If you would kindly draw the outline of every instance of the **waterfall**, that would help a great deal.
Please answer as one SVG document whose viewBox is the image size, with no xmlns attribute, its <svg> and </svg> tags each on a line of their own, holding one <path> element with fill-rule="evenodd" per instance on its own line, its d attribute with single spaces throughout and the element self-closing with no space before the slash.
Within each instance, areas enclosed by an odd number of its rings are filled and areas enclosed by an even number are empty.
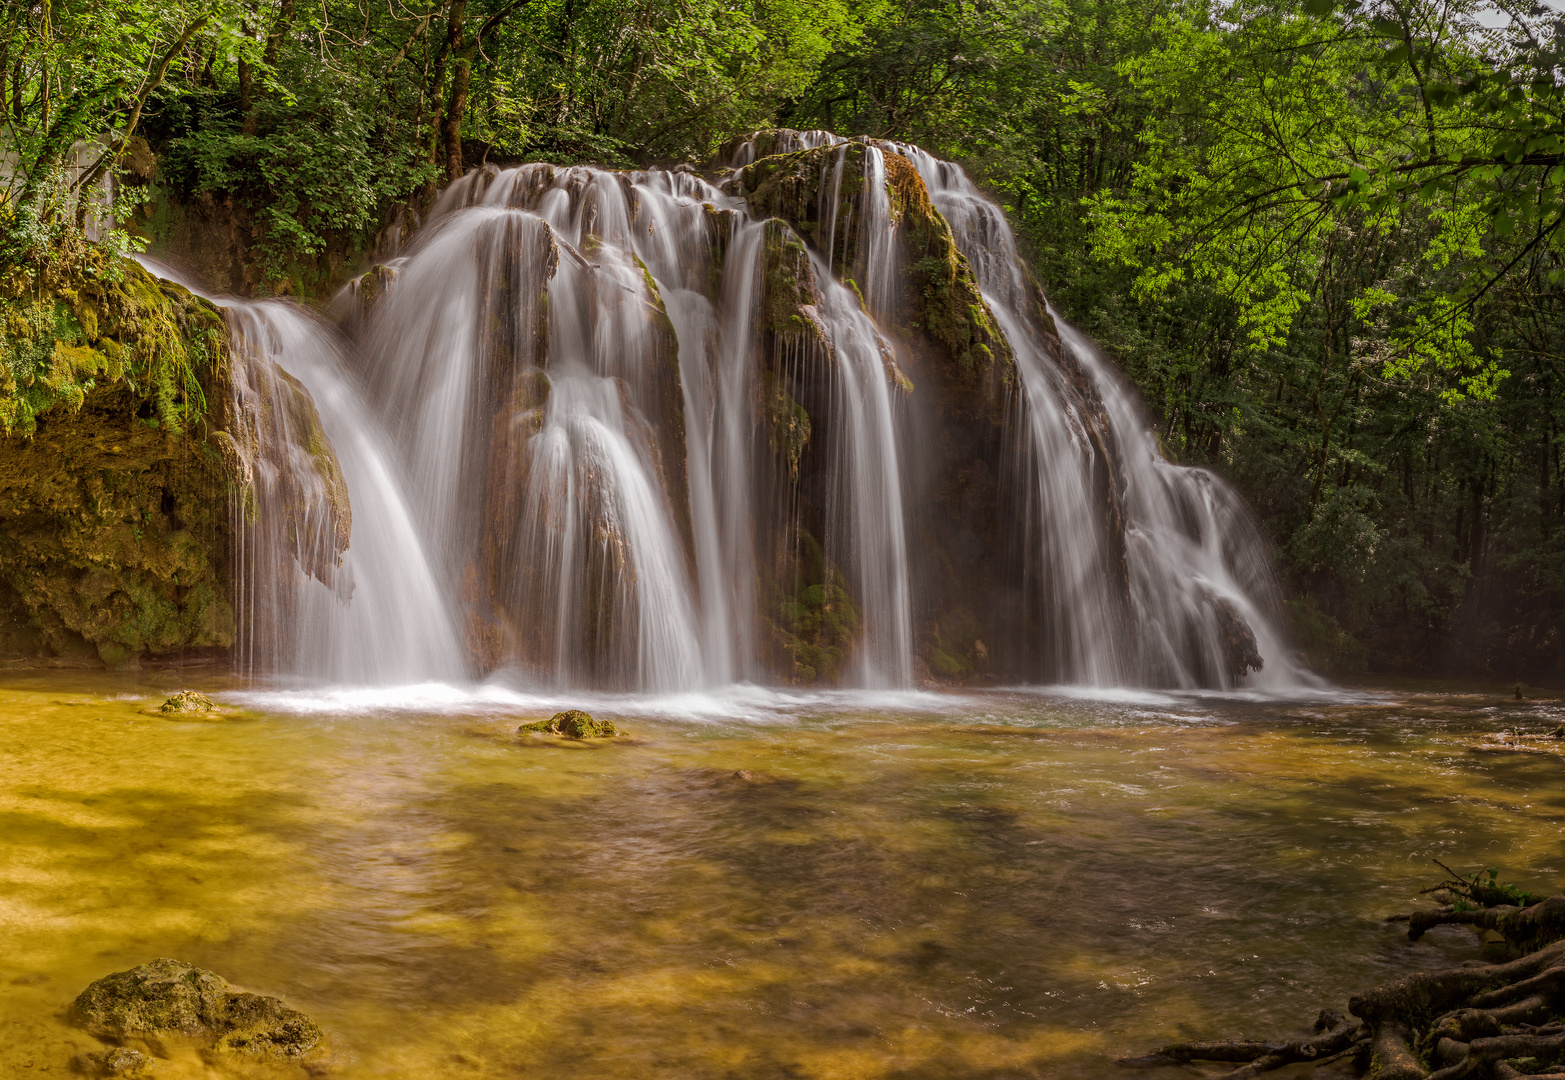
<svg viewBox="0 0 1565 1080">
<path fill-rule="evenodd" d="M 761 658 L 758 537 L 796 532 L 788 504 L 760 492 L 757 403 L 766 378 L 755 320 L 762 300 L 766 229 L 739 200 L 686 171 L 632 173 L 538 165 L 476 172 L 444 192 L 427 238 L 403 260 L 372 310 L 353 317 L 361 329 L 371 399 L 403 449 L 415 506 L 446 587 L 466 604 L 484 667 L 509 667 L 528 684 L 665 690 L 768 677 Z M 907 686 L 913 671 L 908 572 L 897 430 L 885 339 L 854 295 L 831 274 L 828 254 L 812 264 L 822 297 L 813 315 L 831 364 L 827 408 L 833 417 L 819 544 L 851 583 L 864 628 L 850 682 Z"/>
<path fill-rule="evenodd" d="M 347 372 L 344 352 L 333 331 L 294 305 L 280 301 L 247 304 L 228 301 L 239 349 L 238 365 L 252 370 L 272 366 L 303 386 L 318 411 L 320 427 L 335 453 L 352 504 L 351 534 L 333 582 L 307 578 L 301 558 L 286 559 L 290 538 L 276 535 L 268 526 L 286 517 L 290 487 L 258 477 L 256 525 L 247 538 L 259 567 L 271 567 L 270 586 L 287 595 L 271 597 L 269 619 L 258 602 L 250 605 L 252 616 L 263 614 L 264 633 L 252 622 L 250 660 L 260 671 L 285 672 L 316 680 L 364 684 L 463 679 L 466 667 L 440 585 L 428 564 L 390 445 Z M 260 459 L 276 458 L 262 445 Z M 266 581 L 269 576 L 255 573 L 251 580 Z M 261 395 L 247 395 L 246 408 Z"/>
<path fill-rule="evenodd" d="M 1052 617 L 1066 625 L 1055 661 L 1068 681 L 1100 685 L 1125 683 L 1186 688 L 1227 685 L 1241 680 L 1252 687 L 1281 689 L 1318 683 L 1290 651 L 1280 620 L 1281 597 L 1264 541 L 1237 493 L 1209 470 L 1173 465 L 1160 453 L 1146 416 L 1122 377 L 1091 342 L 1049 306 L 1045 314 L 1058 332 L 1066 363 L 1080 369 L 1107 417 L 1127 520 L 1124 557 L 1129 580 L 1130 626 L 1115 627 L 1107 557 L 1111 550 L 1090 507 L 1094 450 L 1066 387 L 1066 372 L 1039 347 L 1045 338 L 1012 231 L 1000 208 L 981 194 L 958 165 L 938 160 L 916 146 L 887 144 L 912 162 L 977 275 L 983 294 L 1015 349 L 1027 405 L 1022 473 L 1029 478 L 1029 547 L 1050 578 Z M 1232 671 L 1234 644 L 1264 664 L 1252 674 Z"/>
<path fill-rule="evenodd" d="M 397 456 L 350 372 L 349 343 L 317 316 L 285 300 L 249 302 L 226 296 L 208 296 L 226 311 L 231 330 L 230 401 L 223 403 L 228 445 L 237 458 L 241 482 L 233 513 L 236 556 L 236 667 L 248 676 L 290 675 L 314 681 L 377 684 L 463 680 L 467 667 L 444 592 L 427 559 Z M 180 281 L 174 268 L 143 258 L 150 272 Z"/>
<path fill-rule="evenodd" d="M 291 303 L 225 301 L 236 343 L 230 435 L 250 492 L 238 523 L 242 666 L 315 680 L 376 684 L 500 675 L 523 686 L 668 692 L 749 681 L 904 687 L 931 680 L 1288 689 L 1313 679 L 1290 655 L 1266 545 L 1238 496 L 1213 473 L 1165 461 L 1136 398 L 1110 362 L 1051 309 L 1027 274 L 1004 214 L 955 167 L 909 145 L 776 130 L 733 142 L 705 177 L 687 166 L 629 172 L 541 164 L 475 170 L 447 188 L 401 254 L 353 283 L 334 301 L 340 333 Z M 910 282 L 935 267 L 949 295 L 938 312 Z"/>
</svg>

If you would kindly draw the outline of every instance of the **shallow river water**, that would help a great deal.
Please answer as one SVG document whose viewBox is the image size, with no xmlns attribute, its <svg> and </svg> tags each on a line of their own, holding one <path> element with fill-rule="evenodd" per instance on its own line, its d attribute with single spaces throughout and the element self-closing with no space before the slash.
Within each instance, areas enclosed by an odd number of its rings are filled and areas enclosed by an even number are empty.
<svg viewBox="0 0 1565 1080">
<path fill-rule="evenodd" d="M 184 959 L 309 1012 L 332 1034 L 330 1074 L 350 1078 L 991 1078 L 1116 1076 L 1111 1058 L 1176 1037 L 1290 1034 L 1353 992 L 1406 971 L 1477 956 L 1475 938 L 1451 927 L 1414 946 L 1386 921 L 1441 876 L 1432 857 L 1554 892 L 1565 875 L 1565 771 L 1551 741 L 1497 737 L 1506 728 L 1539 734 L 1565 722 L 1565 705 L 1472 692 L 1396 689 L 1289 702 L 1141 694 L 794 695 L 756 690 L 666 700 L 530 699 L 500 690 L 253 693 L 188 678 L 31 673 L 0 678 L 0 1076 L 70 1076 L 74 1056 L 99 1045 L 67 1023 L 67 1005 L 90 980 L 164 955 Z M 517 725 L 578 703 L 619 721 L 630 737 L 588 745 L 514 733 Z M 205 688 L 226 707 L 221 720 L 167 719 L 155 708 L 174 687 Z M 167 1079 L 237 1075 L 189 1054 L 159 1064 Z"/>
</svg>

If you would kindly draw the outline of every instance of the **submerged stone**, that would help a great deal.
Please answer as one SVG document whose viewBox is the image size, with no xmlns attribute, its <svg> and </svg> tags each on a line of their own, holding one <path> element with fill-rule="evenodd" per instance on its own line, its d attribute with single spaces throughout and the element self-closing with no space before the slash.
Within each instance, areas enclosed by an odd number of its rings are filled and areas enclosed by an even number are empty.
<svg viewBox="0 0 1565 1080">
<path fill-rule="evenodd" d="M 157 1045 L 170 1038 L 200 1042 L 215 1050 L 273 1059 L 294 1059 L 323 1048 L 324 1033 L 312 1019 L 275 998 L 239 990 L 218 975 L 173 959 L 161 958 L 132 969 L 112 974 L 91 984 L 72 1004 L 72 1017 L 78 1025 L 96 1037 L 116 1041 L 135 1037 Z"/>
<path fill-rule="evenodd" d="M 159 708 L 159 713 L 170 714 L 206 713 L 215 710 L 216 706 L 209 698 L 195 691 L 183 690 L 168 698 Z"/>
<path fill-rule="evenodd" d="M 147 1075 L 151 1070 L 154 1060 L 139 1050 L 126 1047 L 116 1047 L 100 1055 L 91 1055 L 89 1061 L 98 1075 L 109 1077 L 138 1077 Z"/>
<path fill-rule="evenodd" d="M 595 719 L 582 710 L 567 710 L 556 714 L 548 720 L 522 725 L 518 728 L 518 733 L 535 732 L 558 735 L 574 739 L 611 737 L 621 734 L 611 721 Z"/>
</svg>

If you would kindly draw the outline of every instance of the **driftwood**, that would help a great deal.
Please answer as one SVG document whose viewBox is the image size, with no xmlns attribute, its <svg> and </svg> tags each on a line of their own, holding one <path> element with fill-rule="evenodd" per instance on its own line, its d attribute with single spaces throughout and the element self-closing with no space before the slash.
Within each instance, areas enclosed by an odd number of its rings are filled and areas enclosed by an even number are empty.
<svg viewBox="0 0 1565 1080">
<path fill-rule="evenodd" d="M 1330 1009 L 1321 1013 L 1311 1038 L 1257 1042 L 1248 1040 L 1174 1043 L 1145 1055 L 1120 1059 L 1118 1064 L 1129 1067 L 1184 1065 L 1198 1061 L 1241 1064 L 1222 1080 L 1243 1080 L 1290 1064 L 1340 1062 L 1355 1074 L 1375 1080 L 1515 1080 L 1533 1077 L 1565 1077 L 1565 894 L 1543 898 L 1497 882 L 1495 870 L 1465 878 L 1439 863 L 1451 878 L 1426 891 L 1441 900 L 1440 907 L 1391 918 L 1408 922 L 1412 941 L 1439 925 L 1464 925 L 1499 934 L 1516 957 L 1499 963 L 1474 963 L 1442 972 L 1412 974 L 1353 997 L 1348 1005 L 1353 1021 Z"/>
</svg>

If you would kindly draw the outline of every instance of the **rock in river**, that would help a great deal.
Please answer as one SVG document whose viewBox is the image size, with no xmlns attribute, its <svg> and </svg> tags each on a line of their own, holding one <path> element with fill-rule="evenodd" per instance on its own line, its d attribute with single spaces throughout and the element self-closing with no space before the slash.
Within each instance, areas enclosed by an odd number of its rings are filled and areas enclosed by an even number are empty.
<svg viewBox="0 0 1565 1080">
<path fill-rule="evenodd" d="M 606 737 L 616 736 L 620 733 L 612 721 L 596 720 L 583 710 L 566 710 L 558 713 L 548 720 L 523 725 L 518 728 L 518 733 L 537 732 L 558 735 L 574 739 Z"/>
<path fill-rule="evenodd" d="M 166 714 L 195 713 L 207 713 L 215 710 L 215 705 L 209 698 L 195 691 L 183 690 L 168 698 L 159 708 L 159 712 Z"/>
<path fill-rule="evenodd" d="M 217 1050 L 271 1059 L 296 1059 L 324 1048 L 324 1033 L 311 1018 L 271 997 L 240 990 L 216 974 L 165 957 L 106 977 L 91 984 L 72 1004 L 74 1021 L 94 1036 L 116 1042 L 134 1037 L 158 1048 L 169 1040 L 195 1042 Z"/>
</svg>

